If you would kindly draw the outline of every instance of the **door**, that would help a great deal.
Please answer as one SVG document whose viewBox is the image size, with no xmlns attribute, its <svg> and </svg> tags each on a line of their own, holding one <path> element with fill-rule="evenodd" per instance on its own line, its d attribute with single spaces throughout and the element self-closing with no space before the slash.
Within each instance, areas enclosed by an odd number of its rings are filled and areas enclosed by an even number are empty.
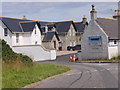
<svg viewBox="0 0 120 90">
<path fill-rule="evenodd" d="M 59 51 L 62 51 L 62 44 L 63 43 L 59 42 Z"/>
<path fill-rule="evenodd" d="M 56 49 L 56 41 L 54 41 L 54 49 Z"/>
</svg>

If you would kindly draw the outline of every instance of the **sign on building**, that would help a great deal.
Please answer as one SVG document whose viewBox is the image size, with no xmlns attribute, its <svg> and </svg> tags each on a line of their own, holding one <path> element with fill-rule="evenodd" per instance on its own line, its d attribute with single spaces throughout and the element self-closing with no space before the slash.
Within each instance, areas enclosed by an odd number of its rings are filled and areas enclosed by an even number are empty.
<svg viewBox="0 0 120 90">
<path fill-rule="evenodd" d="M 90 36 L 92 37 L 88 37 L 89 46 L 92 52 L 94 51 L 99 52 L 102 50 L 102 37 L 100 36 Z"/>
</svg>

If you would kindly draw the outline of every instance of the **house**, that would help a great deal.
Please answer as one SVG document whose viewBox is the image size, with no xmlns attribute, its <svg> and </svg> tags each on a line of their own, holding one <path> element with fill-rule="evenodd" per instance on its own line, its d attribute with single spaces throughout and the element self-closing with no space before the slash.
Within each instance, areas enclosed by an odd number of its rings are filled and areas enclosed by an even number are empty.
<svg viewBox="0 0 120 90">
<path fill-rule="evenodd" d="M 42 37 L 41 35 L 42 41 L 44 37 L 48 31 L 48 29 L 47 25 L 51 23 L 52 22 L 44 21 L 39 21 L 39 24 L 42 26 L 40 27 L 42 32 Z"/>
<path fill-rule="evenodd" d="M 51 25 L 51 23 L 47 25 L 48 29 L 48 31 L 56 31 L 56 33 L 57 33 L 59 38 L 61 42 L 59 42 L 59 48 L 60 52 L 62 49 L 63 51 L 67 50 L 67 46 L 72 46 L 76 45 L 76 37 L 75 39 L 76 29 L 74 27 L 73 21 L 63 21 L 59 22 L 53 22 Z"/>
<path fill-rule="evenodd" d="M 42 33 L 40 29 L 40 25 L 37 21 L 31 20 L 16 19 L 14 18 L 1 17 L 2 28 L 4 29 L 3 32 L 1 30 L 1 33 L 4 33 L 0 35 L 2 35 L 3 38 L 7 40 L 10 46 L 23 45 L 33 45 L 37 44 L 41 45 L 41 33 Z"/>
<path fill-rule="evenodd" d="M 55 28 L 61 41 L 61 45 L 59 46 L 61 46 L 61 50 L 66 51 L 67 50 L 67 46 L 75 46 L 76 44 L 76 36 L 75 38 L 76 32 L 76 28 L 75 30 L 73 21 L 61 21 L 63 22 L 59 22 L 55 23 Z"/>
<path fill-rule="evenodd" d="M 42 42 L 43 46 L 47 49 L 52 49 L 59 50 L 59 44 L 60 40 L 57 33 L 55 32 L 57 31 L 48 31 L 44 37 Z"/>
<path fill-rule="evenodd" d="M 81 22 L 66 21 L 54 22 L 49 23 L 47 26 L 48 28 L 47 27 L 48 30 L 46 31 L 56 31 L 58 35 L 58 37 L 59 37 L 61 42 L 59 42 L 59 50 L 61 50 L 66 51 L 68 46 L 74 46 L 78 44 L 80 44 L 82 33 L 83 35 L 84 30 L 87 25 L 87 19 L 84 15 L 83 21 Z"/>
<path fill-rule="evenodd" d="M 41 46 L 42 42 L 41 35 L 42 37 L 42 30 L 40 28 L 41 25 L 40 25 L 39 21 L 32 20 L 28 20 L 24 17 L 23 19 L 12 18 L 6 17 L 0 17 L 0 39 L 4 39 L 10 46 L 15 52 L 25 54 L 29 56 L 35 61 L 45 60 L 49 60 L 53 59 L 52 60 L 56 58 L 56 54 L 55 50 L 49 50 L 43 49 L 45 48 Z"/>
<path fill-rule="evenodd" d="M 80 44 L 81 46 L 81 39 L 85 29 L 88 25 L 87 19 L 85 15 L 84 16 L 82 22 L 74 22 L 74 25 L 77 31 L 76 32 L 76 44 Z"/>
<path fill-rule="evenodd" d="M 120 27 L 120 23 L 118 23 L 118 19 L 117 18 L 119 17 L 120 13 L 118 12 L 117 11 L 117 15 L 113 16 L 115 18 L 103 18 L 97 17 L 97 10 L 96 12 L 95 7 L 96 6 L 92 5 L 92 9 L 90 13 L 91 13 L 91 19 L 88 26 L 85 30 L 83 36 L 81 40 L 81 46 L 82 52 L 78 54 L 79 59 L 87 60 L 88 59 L 110 59 L 115 56 L 118 56 L 120 53 L 120 37 L 118 37 L 120 33 L 119 34 L 118 27 L 119 25 Z"/>
</svg>

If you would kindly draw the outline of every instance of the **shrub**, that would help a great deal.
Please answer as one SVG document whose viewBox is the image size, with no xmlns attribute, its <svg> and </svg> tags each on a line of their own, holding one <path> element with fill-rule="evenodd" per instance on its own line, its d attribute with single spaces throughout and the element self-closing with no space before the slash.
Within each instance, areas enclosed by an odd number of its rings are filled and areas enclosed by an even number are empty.
<svg viewBox="0 0 120 90">
<path fill-rule="evenodd" d="M 30 66 L 34 63 L 32 63 L 32 59 L 26 55 L 24 55 L 20 54 L 21 60 L 23 63 L 29 66 Z"/>
<path fill-rule="evenodd" d="M 32 65 L 32 59 L 25 55 L 15 53 L 12 49 L 13 48 L 9 48 L 11 47 L 3 40 L 0 40 L 0 44 L 2 44 L 2 52 L 1 50 L 2 54 L 2 61 L 5 63 L 12 63 L 17 61 L 18 62 L 22 62 L 26 65 L 30 65 L 28 64 Z"/>
<path fill-rule="evenodd" d="M 112 56 L 111 60 L 120 60 L 120 54 L 119 56 L 113 57 Z"/>
<path fill-rule="evenodd" d="M 8 44 L 6 44 L 6 43 L 3 39 L 2 41 L 2 61 L 6 62 L 4 63 L 9 63 L 14 61 L 17 57 L 17 54 L 14 52 L 12 50 Z"/>
</svg>

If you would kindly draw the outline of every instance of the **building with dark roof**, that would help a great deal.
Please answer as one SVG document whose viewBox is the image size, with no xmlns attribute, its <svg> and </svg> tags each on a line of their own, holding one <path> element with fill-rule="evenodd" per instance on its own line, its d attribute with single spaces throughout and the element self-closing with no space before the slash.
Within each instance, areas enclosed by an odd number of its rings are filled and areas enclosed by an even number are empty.
<svg viewBox="0 0 120 90">
<path fill-rule="evenodd" d="M 74 46 L 78 44 L 80 44 L 82 33 L 83 35 L 84 30 L 87 25 L 87 20 L 84 16 L 83 21 L 84 22 L 79 22 L 67 21 L 53 22 L 50 24 L 50 22 L 47 26 L 47 30 L 45 31 L 56 31 L 58 35 L 58 36 L 60 39 L 61 40 L 60 47 L 62 50 L 67 50 L 67 47 L 70 46 Z"/>
<path fill-rule="evenodd" d="M 120 24 L 119 17 L 120 13 L 116 13 L 119 15 L 115 15 L 114 18 L 103 18 L 97 17 L 97 10 L 96 12 L 95 7 L 96 6 L 92 5 L 92 9 L 90 13 L 91 13 L 91 19 L 88 26 L 85 30 L 81 41 L 81 47 L 82 49 L 81 56 L 79 56 L 79 59 L 83 59 L 85 60 L 90 59 L 94 60 L 92 59 L 111 59 L 112 57 L 120 55 L 120 37 L 119 39 L 120 33 L 118 32 L 120 32 L 118 28 L 119 28 Z M 118 9 L 117 11 L 119 11 Z"/>
<path fill-rule="evenodd" d="M 48 31 L 44 37 L 42 42 L 43 46 L 47 49 L 52 49 L 59 50 L 59 46 L 60 40 L 57 33 L 55 32 L 57 31 Z"/>
<path fill-rule="evenodd" d="M 42 32 L 40 22 L 42 21 L 29 20 L 25 17 L 22 19 L 13 18 L 5 17 L 0 17 L 0 39 L 4 39 L 10 46 L 13 50 L 13 51 L 17 53 L 21 53 L 30 57 L 34 61 L 38 61 L 51 60 L 55 60 L 56 58 L 56 51 L 54 50 L 47 50 L 41 45 L 42 43 L 42 38 L 41 40 Z"/>
<path fill-rule="evenodd" d="M 61 48 L 60 46 L 61 50 L 64 50 L 62 51 L 67 50 L 68 45 L 69 46 L 75 46 L 76 44 L 76 29 L 74 25 L 73 21 L 61 21 L 63 22 L 59 22 L 55 23 L 55 28 L 52 30 L 56 30 L 57 33 L 61 41 L 61 46 L 60 44 Z"/>
<path fill-rule="evenodd" d="M 40 23 L 37 21 L 33 20 L 29 20 L 25 18 L 26 19 L 21 19 L 6 17 L 0 17 L 1 28 L 0 32 L 1 30 L 1 33 L 3 33 L 1 37 L 2 37 L 7 40 L 9 44 L 10 42 L 10 46 L 23 45 L 33 45 L 37 44 L 41 45 L 41 36 L 42 32 L 40 28 Z"/>
</svg>

